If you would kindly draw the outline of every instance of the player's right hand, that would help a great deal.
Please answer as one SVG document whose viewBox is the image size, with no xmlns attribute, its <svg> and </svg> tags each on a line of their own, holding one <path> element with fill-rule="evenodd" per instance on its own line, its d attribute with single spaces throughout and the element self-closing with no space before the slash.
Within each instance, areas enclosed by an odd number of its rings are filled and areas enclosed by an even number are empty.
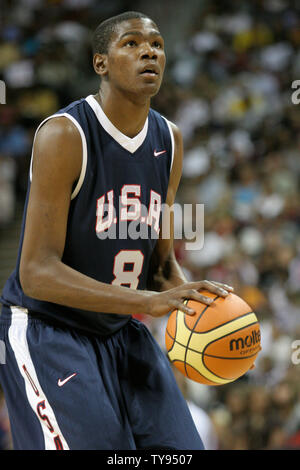
<svg viewBox="0 0 300 470">
<path fill-rule="evenodd" d="M 147 299 L 146 306 L 146 313 L 154 317 L 159 317 L 167 314 L 174 309 L 178 309 L 189 315 L 195 314 L 194 310 L 186 305 L 185 301 L 188 299 L 195 300 L 209 306 L 214 300 L 202 294 L 201 295 L 201 290 L 205 290 L 222 297 L 227 297 L 228 293 L 233 292 L 233 287 L 218 282 L 203 280 L 204 281 L 193 282 L 189 282 L 168 290 L 161 292 L 151 292 L 151 295 Z"/>
</svg>

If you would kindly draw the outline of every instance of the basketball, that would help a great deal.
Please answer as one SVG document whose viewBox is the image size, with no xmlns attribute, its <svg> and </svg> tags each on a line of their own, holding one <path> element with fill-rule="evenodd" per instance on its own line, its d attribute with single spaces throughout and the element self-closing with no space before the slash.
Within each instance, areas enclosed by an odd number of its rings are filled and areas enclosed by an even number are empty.
<svg viewBox="0 0 300 470">
<path fill-rule="evenodd" d="M 213 298 L 214 302 L 210 306 L 191 300 L 184 301 L 188 306 L 194 309 L 196 313 L 192 315 L 185 314 L 179 310 L 174 310 L 169 316 L 165 334 L 165 341 L 169 359 L 178 370 L 191 380 L 207 385 L 219 386 L 232 382 L 245 374 L 252 366 L 261 348 L 260 341 L 260 329 L 258 320 L 255 314 L 247 303 L 237 295 L 231 293 L 225 298 L 217 296 L 210 292 L 206 291 L 201 293 L 208 297 Z"/>
</svg>

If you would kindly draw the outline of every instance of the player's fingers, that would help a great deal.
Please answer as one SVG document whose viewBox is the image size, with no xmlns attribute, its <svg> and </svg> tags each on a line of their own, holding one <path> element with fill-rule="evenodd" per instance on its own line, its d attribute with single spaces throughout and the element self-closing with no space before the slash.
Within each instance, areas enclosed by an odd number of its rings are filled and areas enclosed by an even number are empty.
<svg viewBox="0 0 300 470">
<path fill-rule="evenodd" d="M 193 315 L 195 314 L 195 310 L 187 306 L 187 299 L 185 302 L 177 300 L 178 299 L 171 299 L 169 302 L 169 306 L 174 309 L 177 309 L 189 315 Z"/>
<path fill-rule="evenodd" d="M 219 296 L 225 297 L 228 295 L 228 291 L 222 287 L 210 281 L 205 280 L 204 282 L 203 280 L 203 288 Z"/>
<path fill-rule="evenodd" d="M 183 293 L 183 296 L 189 299 L 193 300 L 209 305 L 213 302 L 213 299 L 204 295 L 200 293 L 196 290 L 189 289 L 189 290 Z"/>
<path fill-rule="evenodd" d="M 211 290 L 206 287 L 213 284 L 212 283 L 212 282 L 204 280 L 201 281 L 193 281 L 183 284 L 182 285 L 175 288 L 172 290 L 179 290 L 184 291 L 188 290 L 193 289 L 197 291 L 204 289 Z"/>
<path fill-rule="evenodd" d="M 223 288 L 223 289 L 228 291 L 233 293 L 234 289 L 233 287 L 226 284 L 221 283 L 216 281 L 211 281 L 212 283 L 217 285 L 219 287 Z"/>
<path fill-rule="evenodd" d="M 189 282 L 179 287 L 184 290 L 189 289 L 193 289 L 197 291 L 203 290 L 204 289 L 209 291 L 219 296 L 226 297 L 228 294 L 228 290 L 230 290 L 231 289 L 226 290 L 227 288 L 223 287 L 223 285 L 224 284 L 212 282 L 214 281 L 202 280 L 204 281 L 193 282 Z"/>
</svg>

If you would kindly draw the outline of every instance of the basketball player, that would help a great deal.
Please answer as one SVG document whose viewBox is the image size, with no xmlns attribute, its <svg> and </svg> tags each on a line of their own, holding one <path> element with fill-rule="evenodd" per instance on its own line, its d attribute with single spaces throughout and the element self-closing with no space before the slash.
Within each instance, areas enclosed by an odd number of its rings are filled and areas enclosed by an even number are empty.
<svg viewBox="0 0 300 470">
<path fill-rule="evenodd" d="M 101 79 L 99 93 L 76 101 L 41 123 L 34 139 L 28 191 L 25 207 L 17 266 L 3 289 L 0 338 L 6 344 L 6 364 L 0 366 L 0 375 L 9 411 L 14 449 L 199 449 L 203 447 L 186 404 L 177 386 L 167 360 L 144 324 L 131 317 L 136 314 L 146 314 L 158 318 L 176 307 L 189 314 L 194 314 L 183 302 L 189 298 L 208 304 L 212 301 L 200 293 L 204 288 L 221 296 L 226 296 L 231 287 L 206 281 L 188 283 L 175 260 L 172 235 L 167 241 L 161 237 L 103 237 L 113 227 L 140 218 L 140 225 L 146 224 L 148 232 L 159 232 L 160 208 L 163 203 L 173 204 L 181 173 L 182 159 L 182 139 L 178 129 L 150 107 L 150 99 L 159 91 L 166 62 L 163 39 L 155 23 L 142 13 L 129 12 L 107 20 L 98 26 L 94 34 L 94 69 Z M 149 215 L 143 216 L 141 207 L 147 208 Z"/>
</svg>

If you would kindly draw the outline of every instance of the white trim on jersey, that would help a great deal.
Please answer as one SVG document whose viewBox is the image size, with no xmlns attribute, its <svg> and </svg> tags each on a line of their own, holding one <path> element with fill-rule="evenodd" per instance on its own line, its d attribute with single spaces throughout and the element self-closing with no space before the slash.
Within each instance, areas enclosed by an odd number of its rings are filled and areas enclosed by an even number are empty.
<svg viewBox="0 0 300 470">
<path fill-rule="evenodd" d="M 102 109 L 100 105 L 93 95 L 89 95 L 86 100 L 93 110 L 97 118 L 101 125 L 110 136 L 115 140 L 126 150 L 133 154 L 143 143 L 147 135 L 148 129 L 148 116 L 145 122 L 143 129 L 133 138 L 128 137 L 119 130 L 113 124 L 108 118 Z"/>
<path fill-rule="evenodd" d="M 12 316 L 11 323 L 8 334 L 10 344 L 14 353 L 19 370 L 24 380 L 26 393 L 30 405 L 39 420 L 44 437 L 45 445 L 45 450 L 56 450 L 55 438 L 59 438 L 64 450 L 69 450 L 69 447 L 59 427 L 53 410 L 39 382 L 34 365 L 31 358 L 27 340 L 27 333 L 28 317 L 26 309 L 19 307 L 11 307 Z M 42 401 L 42 412 L 47 419 L 41 417 L 38 412 L 39 407 Z"/>
<path fill-rule="evenodd" d="M 170 134 L 171 139 L 172 153 L 171 159 L 170 174 L 173 166 L 173 165 L 175 150 L 175 144 L 173 130 L 171 126 L 171 122 L 166 118 L 163 116 L 162 116 L 165 120 L 168 126 Z"/>
<path fill-rule="evenodd" d="M 31 160 L 30 165 L 30 181 L 32 181 L 32 174 L 33 156 L 33 152 L 35 140 L 38 132 L 41 127 L 49 120 L 56 117 L 65 117 L 71 120 L 72 122 L 77 128 L 80 134 L 82 142 L 82 166 L 80 175 L 78 181 L 74 190 L 71 195 L 71 199 L 75 198 L 79 192 L 82 186 L 85 176 L 87 164 L 87 144 L 85 135 L 81 126 L 74 117 L 67 113 L 58 113 L 48 117 L 40 123 L 35 133 L 32 148 Z"/>
</svg>

